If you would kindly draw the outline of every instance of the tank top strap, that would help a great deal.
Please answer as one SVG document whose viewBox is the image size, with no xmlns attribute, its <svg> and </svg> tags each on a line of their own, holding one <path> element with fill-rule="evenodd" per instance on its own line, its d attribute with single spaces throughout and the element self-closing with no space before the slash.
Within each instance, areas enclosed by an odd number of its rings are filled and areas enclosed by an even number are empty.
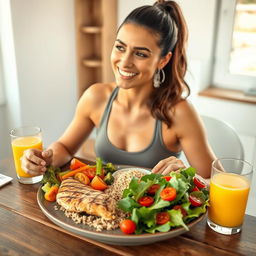
<svg viewBox="0 0 256 256">
<path fill-rule="evenodd" d="M 119 87 L 116 87 L 113 91 L 110 96 L 107 104 L 102 117 L 99 127 L 103 127 L 103 126 L 107 125 L 109 114 L 111 110 L 113 101 L 114 101 L 116 97 L 119 90 Z"/>
<path fill-rule="evenodd" d="M 156 147 L 167 149 L 163 142 L 162 131 L 162 124 L 161 120 L 157 119 L 156 122 L 154 134 L 154 141 L 153 141 Z"/>
</svg>

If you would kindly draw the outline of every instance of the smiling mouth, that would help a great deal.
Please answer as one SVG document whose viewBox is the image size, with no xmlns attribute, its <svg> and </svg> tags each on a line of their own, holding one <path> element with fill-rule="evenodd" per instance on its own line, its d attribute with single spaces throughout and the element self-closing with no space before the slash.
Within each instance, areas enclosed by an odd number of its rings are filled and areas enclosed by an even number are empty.
<svg viewBox="0 0 256 256">
<path fill-rule="evenodd" d="M 137 75 L 139 73 L 129 72 L 125 71 L 120 69 L 119 67 L 118 70 L 118 71 L 120 75 L 124 78 L 131 78 Z"/>
</svg>

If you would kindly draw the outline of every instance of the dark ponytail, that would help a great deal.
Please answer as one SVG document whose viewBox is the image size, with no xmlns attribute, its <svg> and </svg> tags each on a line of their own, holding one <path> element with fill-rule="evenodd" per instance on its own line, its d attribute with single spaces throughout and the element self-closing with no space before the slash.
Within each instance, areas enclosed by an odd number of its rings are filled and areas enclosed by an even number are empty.
<svg viewBox="0 0 256 256">
<path fill-rule="evenodd" d="M 152 114 L 156 118 L 166 123 L 170 127 L 172 123 L 171 117 L 169 113 L 170 109 L 176 104 L 183 99 L 183 91 L 187 92 L 185 97 L 188 97 L 190 93 L 189 87 L 185 81 L 184 78 L 187 68 L 187 62 L 185 49 L 188 35 L 187 28 L 183 14 L 178 4 L 174 1 L 158 1 L 152 6 L 148 5 L 137 8 L 129 14 L 120 27 L 124 24 L 133 23 L 143 26 L 157 34 L 159 38 L 158 44 L 161 50 L 161 57 L 167 56 L 168 52 L 172 52 L 172 56 L 170 60 L 164 68 L 165 76 L 166 78 L 159 88 L 156 88 L 152 94 L 149 104 Z"/>
</svg>

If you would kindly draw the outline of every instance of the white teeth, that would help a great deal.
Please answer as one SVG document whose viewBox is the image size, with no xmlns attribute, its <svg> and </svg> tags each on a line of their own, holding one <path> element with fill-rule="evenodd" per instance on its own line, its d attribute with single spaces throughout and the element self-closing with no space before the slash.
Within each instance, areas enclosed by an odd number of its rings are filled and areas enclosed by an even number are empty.
<svg viewBox="0 0 256 256">
<path fill-rule="evenodd" d="M 126 76 L 131 77 L 136 75 L 136 73 L 128 72 L 124 71 L 120 69 L 119 68 L 119 72 L 122 76 Z"/>
</svg>

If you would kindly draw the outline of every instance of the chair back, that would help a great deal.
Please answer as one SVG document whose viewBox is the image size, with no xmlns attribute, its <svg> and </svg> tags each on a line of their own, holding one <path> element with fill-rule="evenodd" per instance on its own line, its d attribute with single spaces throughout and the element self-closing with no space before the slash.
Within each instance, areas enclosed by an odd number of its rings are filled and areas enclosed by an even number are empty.
<svg viewBox="0 0 256 256">
<path fill-rule="evenodd" d="M 224 121 L 211 117 L 202 115 L 201 117 L 206 129 L 207 136 L 209 143 L 211 146 L 214 152 L 218 158 L 236 158 L 244 160 L 244 151 L 243 146 L 237 132 L 236 131 L 231 125 Z"/>
<path fill-rule="evenodd" d="M 202 120 L 206 129 L 207 137 L 208 141 L 214 152 L 217 158 L 236 158 L 244 160 L 244 151 L 243 146 L 237 132 L 231 125 L 226 122 L 212 117 L 201 115 Z M 188 162 L 183 152 L 182 153 L 180 159 L 187 165 L 189 166 Z"/>
</svg>

